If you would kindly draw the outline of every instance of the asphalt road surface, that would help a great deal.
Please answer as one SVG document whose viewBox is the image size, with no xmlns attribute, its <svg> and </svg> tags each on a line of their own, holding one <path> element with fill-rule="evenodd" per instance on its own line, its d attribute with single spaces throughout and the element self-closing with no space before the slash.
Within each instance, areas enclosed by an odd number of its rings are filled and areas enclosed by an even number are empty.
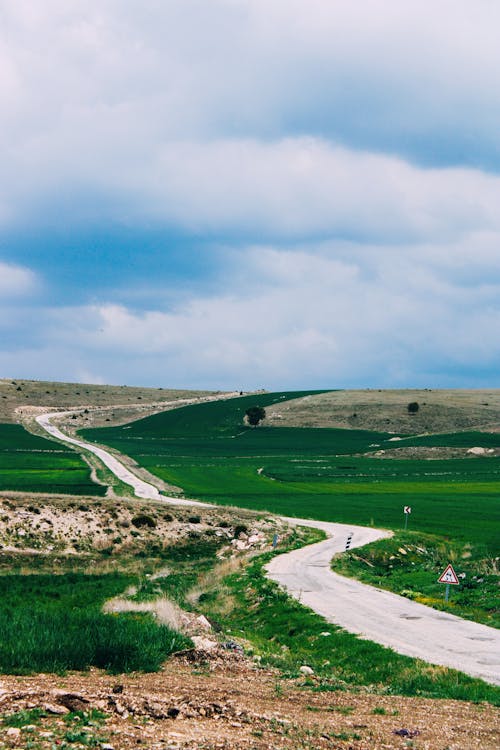
<svg viewBox="0 0 500 750">
<path fill-rule="evenodd" d="M 323 529 L 330 536 L 327 540 L 275 557 L 267 566 L 268 577 L 282 585 L 294 597 L 330 622 L 362 637 L 391 648 L 400 653 L 436 664 L 456 669 L 494 684 L 500 684 L 500 631 L 420 604 L 399 596 L 339 575 L 330 570 L 330 561 L 336 553 L 344 551 L 348 535 L 352 532 L 351 550 L 390 535 L 391 532 L 365 527 L 293 518 L 284 518 L 290 523 Z M 39 425 L 54 437 L 93 453 L 121 480 L 132 487 L 138 497 L 182 505 L 208 506 L 200 502 L 166 497 L 155 487 L 137 477 L 114 456 L 102 448 L 68 436 L 51 423 L 51 417 L 62 416 L 62 412 L 54 412 L 36 417 Z"/>
</svg>

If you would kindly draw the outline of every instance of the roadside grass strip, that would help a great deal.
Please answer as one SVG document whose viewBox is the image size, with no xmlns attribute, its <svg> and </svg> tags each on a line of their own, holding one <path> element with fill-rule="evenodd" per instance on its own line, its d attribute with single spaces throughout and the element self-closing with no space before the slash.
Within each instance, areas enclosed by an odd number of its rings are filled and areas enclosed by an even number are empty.
<svg viewBox="0 0 500 750">
<path fill-rule="evenodd" d="M 391 538 L 380 540 L 360 549 L 337 555 L 332 562 L 332 569 L 339 574 L 354 577 L 366 583 L 385 589 L 423 604 L 494 627 L 500 627 L 499 559 L 490 556 L 484 545 L 447 541 L 440 537 L 414 532 L 399 532 Z M 444 600 L 444 586 L 437 582 L 439 576 L 450 561 L 458 574 L 460 584 L 454 587 L 449 601 Z"/>
<path fill-rule="evenodd" d="M 300 666 L 307 665 L 315 673 L 304 679 L 304 686 L 319 691 L 355 690 L 360 689 L 375 693 L 490 702 L 500 706 L 500 689 L 457 671 L 404 656 L 370 641 L 361 639 L 326 621 L 291 597 L 276 584 L 265 577 L 263 567 L 274 554 L 268 553 L 252 561 L 247 568 L 231 574 L 215 586 L 206 590 L 202 598 L 204 611 L 216 619 L 229 634 L 244 641 L 262 664 L 280 668 L 283 677 L 301 677 Z"/>
</svg>

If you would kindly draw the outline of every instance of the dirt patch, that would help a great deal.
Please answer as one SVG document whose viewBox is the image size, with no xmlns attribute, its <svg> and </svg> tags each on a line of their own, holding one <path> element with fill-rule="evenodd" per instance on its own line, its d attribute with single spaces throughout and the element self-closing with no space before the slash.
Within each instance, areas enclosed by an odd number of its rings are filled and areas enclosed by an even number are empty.
<svg viewBox="0 0 500 750">
<path fill-rule="evenodd" d="M 285 748 L 331 748 L 357 750 L 379 748 L 399 750 L 406 748 L 463 750 L 480 747 L 484 750 L 497 748 L 500 742 L 498 712 L 491 706 L 459 702 L 341 692 L 328 693 L 314 692 L 314 677 L 283 681 L 276 672 L 259 668 L 249 658 L 220 650 L 215 653 L 191 652 L 170 660 L 159 673 L 110 676 L 98 671 L 65 676 L 5 677 L 0 679 L 0 712 L 3 718 L 0 733 L 5 747 L 26 747 L 29 739 L 33 747 L 50 748 L 60 745 L 70 733 L 72 748 L 92 746 L 117 750 L 128 750 L 132 747 L 160 748 L 257 750 Z M 5 716 L 22 710 L 31 712 L 15 727 L 7 728 Z M 33 719 L 38 708 L 46 715 Z"/>
</svg>

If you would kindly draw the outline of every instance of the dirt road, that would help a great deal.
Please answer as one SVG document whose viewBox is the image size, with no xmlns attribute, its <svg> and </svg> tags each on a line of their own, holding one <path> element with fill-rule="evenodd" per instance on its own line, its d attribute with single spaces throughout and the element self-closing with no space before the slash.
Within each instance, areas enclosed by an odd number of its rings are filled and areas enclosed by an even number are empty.
<svg viewBox="0 0 500 750">
<path fill-rule="evenodd" d="M 330 571 L 330 562 L 334 554 L 343 551 L 348 534 L 353 531 L 351 549 L 390 535 L 390 532 L 370 528 L 304 519 L 284 518 L 288 522 L 322 529 L 330 536 L 328 540 L 275 557 L 267 566 L 268 577 L 284 586 L 290 594 L 331 622 L 363 637 L 391 648 L 398 652 L 436 664 L 456 669 L 494 684 L 500 684 L 500 631 L 441 612 L 396 595 L 338 575 Z M 58 412 L 41 415 L 36 418 L 39 425 L 54 437 L 93 453 L 118 477 L 133 488 L 138 497 L 183 505 L 209 505 L 195 501 L 165 497 L 152 485 L 138 478 L 116 458 L 102 448 L 67 436 L 50 422 L 51 417 L 64 415 Z"/>
</svg>

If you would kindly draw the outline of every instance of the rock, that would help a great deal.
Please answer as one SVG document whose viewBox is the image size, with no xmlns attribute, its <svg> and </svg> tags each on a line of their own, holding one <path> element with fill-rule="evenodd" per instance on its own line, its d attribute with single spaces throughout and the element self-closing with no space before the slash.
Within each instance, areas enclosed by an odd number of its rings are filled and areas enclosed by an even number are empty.
<svg viewBox="0 0 500 750">
<path fill-rule="evenodd" d="M 467 454 L 472 455 L 483 455 L 486 453 L 486 449 L 482 447 L 473 447 L 467 450 Z"/>
<path fill-rule="evenodd" d="M 331 634 L 331 633 L 327 631 L 324 631 L 320 633 L 320 636 L 327 637 L 325 636 L 330 636 Z"/>
<path fill-rule="evenodd" d="M 16 739 L 20 737 L 21 731 L 21 729 L 16 727 L 10 727 L 5 731 L 5 736 L 12 739 Z"/>
<path fill-rule="evenodd" d="M 57 699 L 58 704 L 65 707 L 71 711 L 82 711 L 88 709 L 89 700 L 83 696 L 79 694 L 68 693 L 64 693 L 58 696 Z"/>
<path fill-rule="evenodd" d="M 64 705 L 45 703 L 42 708 L 49 713 L 57 715 L 64 715 L 69 713 L 69 709 Z"/>
<path fill-rule="evenodd" d="M 216 649 L 218 644 L 214 641 L 207 638 L 203 636 L 193 636 L 192 639 L 196 649 L 206 651 L 212 651 Z"/>
<path fill-rule="evenodd" d="M 112 745 L 108 743 L 104 743 L 100 745 L 101 750 L 115 750 L 113 745 Z"/>
<path fill-rule="evenodd" d="M 310 666 L 306 665 L 302 665 L 299 670 L 302 674 L 307 676 L 314 675 L 314 671 Z"/>
<path fill-rule="evenodd" d="M 196 618 L 195 623 L 201 627 L 206 630 L 210 630 L 213 628 L 208 620 L 204 615 L 201 615 Z"/>
</svg>

